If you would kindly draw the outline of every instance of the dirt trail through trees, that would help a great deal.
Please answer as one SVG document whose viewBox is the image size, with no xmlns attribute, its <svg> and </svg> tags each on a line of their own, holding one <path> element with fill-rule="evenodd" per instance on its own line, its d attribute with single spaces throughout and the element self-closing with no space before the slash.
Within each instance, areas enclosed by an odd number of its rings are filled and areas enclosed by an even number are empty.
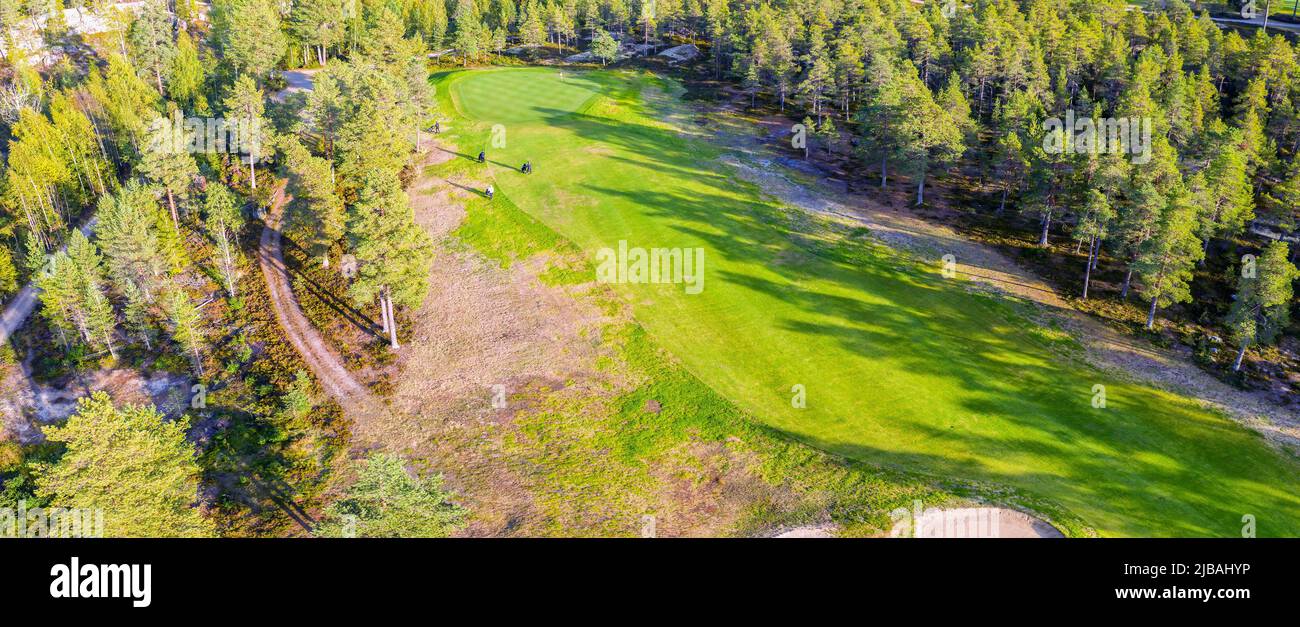
<svg viewBox="0 0 1300 627">
<path fill-rule="evenodd" d="M 337 400 L 347 413 L 355 419 L 375 406 L 378 400 L 370 390 L 356 380 L 303 313 L 290 286 L 290 271 L 284 261 L 282 247 L 281 218 L 288 199 L 282 192 L 277 193 L 272 208 L 266 217 L 258 251 L 258 261 L 266 280 L 277 319 L 286 336 L 319 380 L 324 390 Z"/>
</svg>

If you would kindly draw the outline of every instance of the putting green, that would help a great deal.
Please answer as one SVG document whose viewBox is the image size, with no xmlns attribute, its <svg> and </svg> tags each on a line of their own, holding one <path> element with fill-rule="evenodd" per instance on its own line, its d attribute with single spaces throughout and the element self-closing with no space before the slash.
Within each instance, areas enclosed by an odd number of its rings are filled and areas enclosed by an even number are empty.
<svg viewBox="0 0 1300 627">
<path fill-rule="evenodd" d="M 484 73 L 481 77 L 458 86 L 459 103 L 463 112 L 472 119 L 489 123 L 499 123 L 535 121 L 575 111 L 599 93 L 600 85 L 584 78 L 576 72 L 562 77 L 560 72 L 541 69 L 523 69 L 519 70 Z"/>
<path fill-rule="evenodd" d="M 761 422 L 791 437 L 848 457 L 961 482 L 1007 485 L 1065 508 L 1104 535 L 1239 536 L 1244 515 L 1256 516 L 1259 535 L 1300 536 L 1300 464 L 1268 447 L 1259 435 L 1180 396 L 1117 380 L 1059 356 L 1070 341 L 1029 321 L 1014 304 L 974 292 L 853 233 L 835 233 L 796 211 L 787 210 L 720 164 L 721 150 L 661 121 L 661 114 L 680 106 L 669 86 L 648 75 L 597 71 L 562 83 L 550 69 L 454 72 L 436 77 L 444 114 L 460 117 L 450 138 L 465 153 L 485 145 L 493 123 L 512 118 L 506 146 L 490 149 L 488 165 L 467 164 L 475 177 L 493 180 L 501 195 L 591 256 L 626 239 L 630 247 L 704 249 L 704 291 L 693 296 L 681 285 L 619 284 L 614 288 L 631 302 L 638 322 L 696 376 Z M 488 222 L 471 207 L 476 243 L 513 237 L 517 231 Z M 1105 385 L 1106 408 L 1092 407 L 1095 385 Z M 795 385 L 806 389 L 806 409 L 792 406 Z M 533 176 L 514 169 L 527 158 L 535 164 Z M 597 84 L 601 95 L 581 97 Z"/>
</svg>

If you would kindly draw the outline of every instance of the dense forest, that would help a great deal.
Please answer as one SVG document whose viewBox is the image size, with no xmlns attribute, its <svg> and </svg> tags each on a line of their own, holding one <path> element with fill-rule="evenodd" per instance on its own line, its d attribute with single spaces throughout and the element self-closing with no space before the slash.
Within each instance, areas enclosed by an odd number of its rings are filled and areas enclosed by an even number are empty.
<svg viewBox="0 0 1300 627">
<path fill-rule="evenodd" d="M 1078 296 L 1140 302 L 1149 329 L 1199 294 L 1218 294 L 1218 301 L 1197 303 L 1195 323 L 1227 339 L 1223 370 L 1239 370 L 1249 355 L 1290 332 L 1296 251 L 1284 240 L 1300 223 L 1300 55 L 1282 33 L 1219 27 L 1209 12 L 1238 10 L 1223 3 L 1034 0 L 914 1 L 906 0 L 293 0 L 146 1 L 134 12 L 111 11 L 112 2 L 0 2 L 7 51 L 0 88 L 0 302 L 7 303 L 29 281 L 41 289 L 36 338 L 28 343 L 46 377 L 121 361 L 186 371 L 248 427 L 238 439 L 225 433 L 229 455 L 190 462 L 175 431 L 159 423 L 132 443 L 176 470 L 164 477 L 126 477 L 140 502 L 181 502 L 201 484 L 215 486 L 223 533 L 254 533 L 264 521 L 244 517 L 240 485 L 227 485 L 223 474 L 248 463 L 304 492 L 322 478 L 348 434 L 291 354 L 265 363 L 252 353 L 271 351 L 274 320 L 254 316 L 265 296 L 251 258 L 261 219 L 285 197 L 285 231 L 324 266 L 349 264 L 349 299 L 381 321 L 388 343 L 397 348 L 403 312 L 424 300 L 431 242 L 414 222 L 405 190 L 423 130 L 437 118 L 427 77 L 430 63 L 473 64 L 516 47 L 594 52 L 606 62 L 620 59 L 613 41 L 695 43 L 705 52 L 694 71 L 810 128 L 827 153 L 850 162 L 861 184 L 890 189 L 903 177 L 916 205 L 934 201 L 933 183 L 962 172 L 985 183 L 977 190 L 994 220 L 1035 224 L 1040 247 L 1066 240 L 1077 258 Z M 94 502 L 83 460 L 111 456 L 92 422 L 160 422 L 156 415 L 115 409 L 98 397 L 49 437 L 76 454 L 35 454 L 5 486 L 5 498 L 33 497 L 70 506 Z M 312 92 L 296 101 L 270 97 L 284 87 L 281 69 L 318 67 Z M 104 33 L 71 33 L 63 8 L 115 16 Z M 212 533 L 211 520 L 176 521 L 116 532 Z M 1117 294 L 1088 292 L 1099 268 L 1124 276 Z M 22 48 L 14 33 L 39 31 L 42 55 Z M 211 119 L 243 134 L 214 146 Z M 5 347 L 10 362 L 28 357 Z"/>
<path fill-rule="evenodd" d="M 256 191 L 256 165 L 264 159 L 289 168 L 307 211 L 291 212 L 291 219 L 326 263 L 330 242 L 368 230 L 370 239 L 401 224 L 346 224 L 345 209 L 364 197 L 372 206 L 399 202 L 393 180 L 360 181 L 361 171 L 397 172 L 400 162 L 374 170 L 368 161 L 408 153 L 429 95 L 422 81 L 422 52 L 448 50 L 465 62 L 482 61 L 510 46 L 581 46 L 584 40 L 613 59 L 608 31 L 633 40 L 692 41 L 706 47 L 714 74 L 808 122 L 830 150 L 843 146 L 885 188 L 897 174 L 910 180 L 921 205 L 929 179 L 960 168 L 978 168 L 982 178 L 996 181 L 997 212 L 1031 216 L 1041 227 L 1040 245 L 1062 232 L 1090 257 L 1080 272 L 1080 294 L 1087 296 L 1091 271 L 1101 262 L 1123 266 L 1122 297 L 1139 296 L 1148 306 L 1148 328 L 1165 307 L 1189 300 L 1195 267 L 1284 277 L 1289 252 L 1238 249 L 1237 240 L 1253 222 L 1276 235 L 1294 230 L 1300 186 L 1296 50 L 1282 34 L 1221 29 L 1207 10 L 1236 10 L 1223 4 L 1040 1 L 914 2 L 902 0 L 794 3 L 658 0 L 629 4 L 619 0 L 364 1 L 313 0 L 293 3 L 217 2 L 208 9 L 190 2 L 147 2 L 138 18 L 107 38 L 93 64 L 67 54 L 46 70 L 13 57 L 2 111 L 7 144 L 3 195 L 5 248 L 0 253 L 0 293 L 11 294 L 66 230 L 117 187 L 120 173 L 161 191 L 173 229 L 158 236 L 156 265 L 179 267 L 180 212 L 216 204 L 198 227 L 228 251 L 238 215 L 220 209 L 224 192 L 200 193 L 193 158 L 147 151 L 146 130 L 154 116 L 262 116 L 266 91 L 279 86 L 277 68 L 331 66 L 308 111 L 311 128 L 278 128 L 305 145 L 267 139 L 245 166 L 249 192 Z M 154 304 L 155 318 L 184 317 L 184 303 L 150 277 L 127 280 L 117 243 L 102 242 L 106 284 L 92 273 L 77 286 L 67 270 L 49 279 L 52 323 L 61 338 L 111 352 L 117 339 L 104 332 L 119 317 L 148 341 L 139 295 Z M 1285 326 L 1282 292 L 1243 285 L 1222 325 L 1240 355 Z M 411 260 L 397 261 L 390 277 L 361 275 L 353 295 L 387 310 L 419 296 L 402 284 Z M 0 7 L 6 25 L 35 19 L 44 6 Z M 357 245 L 363 256 L 400 258 L 404 249 Z M 44 20 L 47 40 L 58 41 L 59 20 Z M 370 119 L 377 137 L 362 132 L 358 119 Z M 374 104 L 354 105 L 357 91 L 366 92 Z M 105 232 L 140 230 L 110 221 Z M 229 276 L 234 268 L 227 253 L 220 268 Z M 140 189 L 122 184 L 126 198 Z M 379 60 L 361 70 L 360 58 Z"/>
</svg>

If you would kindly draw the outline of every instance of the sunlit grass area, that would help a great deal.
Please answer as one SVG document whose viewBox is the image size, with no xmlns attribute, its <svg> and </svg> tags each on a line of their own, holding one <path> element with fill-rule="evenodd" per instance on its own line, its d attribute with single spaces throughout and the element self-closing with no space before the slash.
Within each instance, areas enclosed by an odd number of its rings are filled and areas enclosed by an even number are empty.
<svg viewBox="0 0 1300 627">
<path fill-rule="evenodd" d="M 542 69 L 452 72 L 435 77 L 444 114 L 452 116 L 450 137 L 466 159 L 486 148 L 488 161 L 476 174 L 494 181 L 500 201 L 517 209 L 594 259 L 597 251 L 626 241 L 631 247 L 705 250 L 703 292 L 689 295 L 683 285 L 617 284 L 651 341 L 669 351 L 694 375 L 754 419 L 783 435 L 853 459 L 953 480 L 1007 485 L 1058 505 L 1105 535 L 1239 535 L 1243 514 L 1256 516 L 1260 535 L 1300 535 L 1299 464 L 1268 447 L 1258 435 L 1177 395 L 1116 380 L 1064 356 L 1059 335 L 1042 332 L 1018 305 L 973 290 L 868 239 L 788 209 L 737 177 L 719 160 L 721 149 L 660 121 L 666 109 L 678 106 L 673 87 L 647 75 L 597 71 L 582 76 Z M 490 224 L 476 223 L 472 212 L 465 226 L 490 241 Z M 791 404 L 795 385 L 806 389 L 806 408 Z M 499 123 L 505 130 L 504 146 L 492 146 L 492 128 Z M 1098 384 L 1105 387 L 1105 408 L 1093 407 Z M 527 159 L 536 167 L 530 176 L 517 169 Z"/>
</svg>

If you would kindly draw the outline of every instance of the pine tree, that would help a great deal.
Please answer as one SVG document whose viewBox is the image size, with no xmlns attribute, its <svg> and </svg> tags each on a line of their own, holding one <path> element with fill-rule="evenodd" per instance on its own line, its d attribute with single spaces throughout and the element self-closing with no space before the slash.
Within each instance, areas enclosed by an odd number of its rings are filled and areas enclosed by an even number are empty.
<svg viewBox="0 0 1300 627">
<path fill-rule="evenodd" d="M 714 61 L 715 77 L 721 78 L 722 68 L 722 62 L 728 50 L 728 39 L 730 34 L 732 14 L 728 0 L 702 0 L 705 4 L 705 16 L 706 28 Z"/>
<path fill-rule="evenodd" d="M 250 185 L 253 190 L 257 188 L 256 162 L 265 156 L 270 147 L 270 143 L 265 136 L 272 127 L 264 117 L 264 95 L 253 79 L 246 75 L 241 75 L 235 82 L 223 104 L 227 112 L 228 121 L 236 123 L 240 131 L 240 151 L 247 157 L 250 177 Z"/>
<path fill-rule="evenodd" d="M 346 107 L 338 80 L 334 76 L 337 65 L 331 64 L 331 67 L 317 74 L 314 78 L 313 89 L 308 97 L 307 113 L 310 124 L 310 131 L 321 141 L 325 158 L 333 165 L 339 132 L 344 120 Z"/>
<path fill-rule="evenodd" d="M 152 207 L 154 211 L 153 218 L 154 231 L 157 236 L 159 251 L 168 275 L 173 276 L 186 272 L 193 264 L 186 246 L 186 235 L 172 227 L 169 215 L 159 204 L 155 203 Z M 157 193 L 151 189 L 151 193 Z"/>
<path fill-rule="evenodd" d="M 289 31 L 302 46 L 304 58 L 310 48 L 315 48 L 316 63 L 324 66 L 328 57 L 328 50 L 342 42 L 345 33 L 344 6 L 342 0 L 301 0 L 293 4 L 288 21 Z"/>
<path fill-rule="evenodd" d="M 882 190 L 887 186 L 890 160 L 902 157 L 901 135 L 898 128 L 902 125 L 903 101 L 898 70 L 885 59 L 877 57 L 869 73 L 872 78 L 866 89 L 866 101 L 859 111 L 857 117 L 862 132 L 860 150 L 866 159 L 878 161 L 880 165 L 880 177 Z"/>
<path fill-rule="evenodd" d="M 120 290 L 125 300 L 123 311 L 125 326 L 128 335 L 134 335 L 144 342 L 146 350 L 152 350 L 153 343 L 156 337 L 154 317 L 145 296 L 133 283 L 128 281 L 122 284 Z"/>
<path fill-rule="evenodd" d="M 1153 329 L 1157 309 L 1179 302 L 1186 302 L 1191 299 L 1190 284 L 1195 264 L 1203 258 L 1204 252 L 1197 234 L 1197 208 L 1187 190 L 1177 189 L 1166 197 L 1166 203 L 1152 236 L 1143 243 L 1134 267 L 1142 282 L 1140 293 L 1151 301 L 1146 327 Z"/>
<path fill-rule="evenodd" d="M 6 247 L 0 246 L 0 305 L 3 305 L 9 296 L 17 292 L 19 288 L 18 283 L 18 270 L 17 266 L 14 262 L 13 255 L 10 249 Z"/>
<path fill-rule="evenodd" d="M 856 101 L 859 89 L 865 78 L 865 67 L 863 61 L 863 55 L 857 44 L 851 36 L 845 34 L 835 41 L 834 50 L 834 79 L 841 112 L 847 115 L 850 110 L 850 104 Z"/>
<path fill-rule="evenodd" d="M 1300 276 L 1300 271 L 1289 260 L 1289 251 L 1287 243 L 1276 241 L 1270 244 L 1258 259 L 1253 273 L 1244 269 L 1238 281 L 1236 296 L 1225 322 L 1230 331 L 1230 336 L 1240 345 L 1233 367 L 1234 372 L 1240 370 L 1246 350 L 1255 343 L 1266 343 L 1272 341 L 1289 323 L 1290 306 L 1293 295 L 1292 283 Z"/>
<path fill-rule="evenodd" d="M 66 250 L 57 252 L 48 264 L 49 271 L 39 275 L 36 285 L 41 289 L 42 314 L 68 345 L 70 336 L 74 335 L 87 345 L 108 351 L 112 356 L 116 356 L 114 336 L 116 321 L 110 305 L 104 295 L 102 261 L 94 245 L 79 231 L 72 231 Z"/>
<path fill-rule="evenodd" d="M 168 73 L 169 78 L 168 89 L 171 98 L 188 111 L 199 112 L 207 107 L 207 103 L 203 99 L 203 90 L 205 78 L 204 69 L 199 57 L 198 50 L 190 35 L 182 29 L 176 38 L 176 51 Z"/>
<path fill-rule="evenodd" d="M 283 148 L 285 168 L 287 176 L 286 193 L 292 197 L 287 209 L 286 220 L 286 231 L 315 257 L 320 258 L 324 266 L 328 268 L 330 247 L 344 235 L 345 221 L 343 202 L 336 191 L 330 171 L 330 165 L 326 160 L 314 156 L 296 140 L 289 140 Z"/>
<path fill-rule="evenodd" d="M 1243 139 L 1241 132 L 1235 129 L 1221 128 L 1221 136 L 1212 150 L 1212 158 L 1203 172 L 1204 187 L 1198 199 L 1202 202 L 1201 226 L 1199 232 L 1207 253 L 1211 239 L 1238 234 L 1254 216 L 1254 203 L 1249 176 L 1247 155 L 1242 151 Z"/>
<path fill-rule="evenodd" d="M 24 236 L 24 249 L 23 269 L 26 273 L 29 280 L 34 281 L 39 279 L 40 275 L 48 271 L 50 258 L 44 242 L 38 237 L 34 231 L 28 230 Z"/>
<path fill-rule="evenodd" d="M 203 377 L 202 356 L 205 339 L 201 313 L 184 289 L 174 285 L 163 297 L 163 307 L 168 321 L 171 337 L 190 357 L 198 375 Z"/>
<path fill-rule="evenodd" d="M 1095 266 L 1101 244 L 1107 237 L 1110 224 L 1115 214 L 1106 195 L 1101 190 L 1093 188 L 1086 191 L 1086 198 L 1080 218 L 1074 232 L 1074 237 L 1081 244 L 1088 243 L 1088 258 L 1086 263 L 1082 298 L 1087 300 L 1092 271 Z"/>
<path fill-rule="evenodd" d="M 1265 80 L 1260 76 L 1250 81 L 1244 93 L 1239 97 L 1235 112 L 1235 128 L 1240 131 L 1240 148 L 1244 153 L 1247 160 L 1249 172 L 1251 176 L 1270 167 L 1276 148 L 1265 132 L 1265 122 L 1268 116 L 1268 94 Z"/>
<path fill-rule="evenodd" d="M 74 230 L 69 238 L 66 254 L 71 266 L 75 269 L 77 281 L 76 288 L 81 311 L 79 324 L 87 342 L 94 347 L 108 351 L 112 357 L 116 357 L 115 342 L 116 317 L 104 291 L 104 273 L 102 259 L 94 244 L 79 230 Z"/>
<path fill-rule="evenodd" d="M 761 68 L 764 75 L 777 93 L 779 97 L 781 111 L 784 112 L 787 97 L 797 69 L 793 48 L 785 30 L 777 24 L 777 19 L 770 10 L 765 15 L 765 23 L 759 35 L 759 43 L 765 51 Z"/>
<path fill-rule="evenodd" d="M 36 284 L 40 291 L 41 313 L 53 331 L 58 334 L 63 345 L 69 349 L 72 345 L 71 337 L 82 333 L 79 323 L 84 314 L 83 299 L 85 293 L 78 289 L 77 269 L 70 262 L 65 252 L 59 252 L 51 257 L 43 272 L 37 277 Z"/>
<path fill-rule="evenodd" d="M 494 28 L 509 30 L 515 25 L 517 14 L 517 8 L 514 0 L 492 0 L 489 13 L 491 24 Z"/>
<path fill-rule="evenodd" d="M 97 239 L 106 257 L 108 272 L 119 292 L 125 294 L 127 284 L 141 293 L 145 301 L 152 302 L 157 294 L 167 265 L 157 233 L 155 218 L 160 209 L 148 188 L 133 181 L 114 194 L 105 195 L 99 201 Z"/>
<path fill-rule="evenodd" d="M 919 206 L 924 203 L 924 194 L 927 172 L 931 165 L 945 167 L 958 159 L 965 151 L 962 129 L 957 119 L 937 102 L 930 91 L 921 80 L 906 73 L 902 81 L 901 117 L 897 132 L 902 142 L 900 149 L 907 159 L 914 164 L 914 173 L 917 183 L 917 196 L 915 204 Z"/>
<path fill-rule="evenodd" d="M 186 437 L 189 426 L 187 419 L 168 421 L 152 407 L 135 406 L 117 409 L 106 392 L 99 391 L 79 401 L 77 411 L 61 426 L 47 426 L 42 429 L 49 441 L 65 444 L 66 450 L 57 462 L 39 465 L 36 475 L 36 495 L 49 500 L 52 507 L 104 510 L 104 535 L 112 537 L 185 537 L 214 535 L 215 529 L 195 505 L 199 497 L 200 470 L 195 459 L 195 450 Z"/>
<path fill-rule="evenodd" d="M 83 299 L 86 307 L 85 318 L 86 332 L 90 337 L 90 341 L 93 346 L 107 350 L 113 358 L 117 357 L 115 331 L 118 323 L 116 315 L 109 300 L 100 286 L 88 282 L 83 287 Z"/>
<path fill-rule="evenodd" d="M 458 0 L 452 19 L 455 28 L 452 43 L 453 47 L 461 52 L 463 65 L 467 66 L 471 58 L 476 58 L 480 55 L 481 32 L 483 28 L 476 5 L 472 0 Z"/>
<path fill-rule="evenodd" d="M 1282 181 L 1277 184 L 1265 198 L 1270 216 L 1276 220 L 1283 229 L 1292 230 L 1300 226 L 1300 156 L 1293 159 L 1290 169 Z"/>
<path fill-rule="evenodd" d="M 641 28 L 643 33 L 643 44 L 648 45 L 650 41 L 652 33 L 657 32 L 657 18 L 655 8 L 654 0 L 647 1 L 643 0 L 640 4 L 637 21 Z"/>
<path fill-rule="evenodd" d="M 528 0 L 525 7 L 519 29 L 519 33 L 522 43 L 527 46 L 542 46 L 546 40 L 546 29 L 541 10 L 534 0 Z"/>
<path fill-rule="evenodd" d="M 413 477 L 405 470 L 403 459 L 384 453 L 375 453 L 368 458 L 358 474 L 358 479 L 339 500 L 328 506 L 314 533 L 321 537 L 343 537 L 346 524 L 355 524 L 354 537 L 446 537 L 463 525 L 467 514 L 466 510 L 450 501 L 452 495 L 443 489 L 441 476 Z"/>
<path fill-rule="evenodd" d="M 427 274 L 432 256 L 432 243 L 425 232 L 415 224 L 412 211 L 395 173 L 372 172 L 367 178 L 358 202 L 352 209 L 347 230 L 358 262 L 357 276 L 348 290 L 354 301 L 363 305 L 378 301 L 384 330 L 388 333 L 391 348 L 399 348 L 395 316 L 395 304 L 413 308 L 421 304 L 428 289 Z"/>
<path fill-rule="evenodd" d="M 814 20 L 809 29 L 809 52 L 803 59 L 806 69 L 804 78 L 797 87 L 797 91 L 810 101 L 813 115 L 821 122 L 823 115 L 822 102 L 826 95 L 834 86 L 833 68 L 821 20 Z M 821 15 L 822 21 L 826 17 Z"/>
<path fill-rule="evenodd" d="M 238 236 L 245 223 L 239 202 L 235 194 L 221 183 L 208 183 L 205 199 L 205 227 L 209 237 L 216 246 L 219 270 L 231 299 L 237 297 L 238 268 L 237 263 L 239 256 Z"/>
<path fill-rule="evenodd" d="M 828 116 L 817 126 L 817 135 L 821 140 L 826 151 L 828 157 L 832 156 L 835 144 L 839 139 L 839 132 L 834 122 L 833 118 Z"/>
<path fill-rule="evenodd" d="M 397 173 L 406 164 L 411 145 L 394 120 L 401 118 L 402 113 L 394 102 L 365 98 L 358 103 L 355 111 L 340 127 L 337 148 L 339 155 L 338 179 L 339 188 L 353 194 L 362 187 L 367 176 L 373 173 Z"/>
<path fill-rule="evenodd" d="M 998 140 L 996 148 L 996 166 L 997 178 L 1001 183 L 1002 188 L 1001 197 L 997 212 L 1000 216 L 1005 210 L 1008 198 L 1011 192 L 1020 189 L 1027 175 L 1030 164 L 1018 132 L 1008 132 Z"/>
<path fill-rule="evenodd" d="M 598 29 L 596 36 L 592 39 L 590 51 L 597 58 L 601 60 L 603 66 L 617 57 L 619 47 L 617 42 L 603 29 Z"/>
<path fill-rule="evenodd" d="M 223 59 L 237 74 L 248 75 L 260 80 L 266 77 L 284 55 L 287 47 L 287 40 L 281 28 L 280 12 L 271 0 L 221 0 L 214 3 L 212 11 L 212 34 Z"/>
<path fill-rule="evenodd" d="M 164 88 L 164 76 L 168 74 L 177 52 L 172 29 L 172 18 L 165 0 L 147 0 L 140 14 L 128 31 L 127 39 L 136 68 L 145 73 L 154 81 L 160 96 L 167 94 Z"/>
<path fill-rule="evenodd" d="M 173 228 L 179 231 L 179 219 L 178 204 L 182 204 L 188 199 L 191 185 L 198 176 L 198 168 L 193 157 L 185 148 L 190 142 L 188 137 L 173 137 L 177 125 L 169 124 L 167 119 L 160 117 L 155 125 L 155 130 L 144 150 L 139 167 L 140 172 L 147 181 L 160 187 L 164 192 L 170 213 Z"/>
<path fill-rule="evenodd" d="M 1132 191 L 1130 199 L 1118 208 L 1118 225 L 1119 249 L 1129 260 L 1121 291 L 1121 297 L 1127 297 L 1138 258 L 1147 241 L 1154 235 L 1166 200 L 1152 182 L 1143 182 Z"/>
</svg>

